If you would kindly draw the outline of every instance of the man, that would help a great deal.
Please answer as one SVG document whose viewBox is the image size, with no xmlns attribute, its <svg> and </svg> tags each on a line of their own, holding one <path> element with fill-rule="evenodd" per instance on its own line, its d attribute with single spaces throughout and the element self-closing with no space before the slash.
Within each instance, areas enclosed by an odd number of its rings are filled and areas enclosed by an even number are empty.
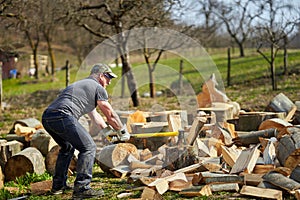
<svg viewBox="0 0 300 200">
<path fill-rule="evenodd" d="M 117 132 L 117 139 L 121 141 L 127 141 L 130 137 L 125 127 L 121 122 L 119 117 L 113 109 L 108 100 L 108 95 L 105 87 L 110 84 L 111 79 L 117 77 L 106 64 L 98 64 L 94 65 L 88 78 L 78 81 L 65 88 L 61 93 L 56 100 L 54 100 L 44 112 L 42 118 L 42 123 L 45 129 L 53 138 L 61 148 L 58 155 L 56 163 L 55 172 L 53 177 L 52 194 L 61 194 L 64 190 L 71 189 L 67 184 L 67 177 L 68 167 L 73 156 L 75 149 L 79 151 L 78 159 L 76 169 L 77 173 L 74 185 L 73 198 L 89 198 L 102 196 L 104 194 L 103 190 L 94 190 L 89 186 L 92 179 L 92 171 L 96 150 L 96 145 L 89 133 L 85 129 L 77 120 L 86 113 L 103 132 L 110 133 L 109 128 L 105 121 L 95 108 L 98 107 L 105 116 L 109 125 Z"/>
</svg>

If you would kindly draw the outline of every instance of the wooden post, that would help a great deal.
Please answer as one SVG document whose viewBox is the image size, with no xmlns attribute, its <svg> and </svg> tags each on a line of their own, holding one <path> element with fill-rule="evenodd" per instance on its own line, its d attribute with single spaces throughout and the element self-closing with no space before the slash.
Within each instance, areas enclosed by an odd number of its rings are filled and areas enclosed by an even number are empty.
<svg viewBox="0 0 300 200">
<path fill-rule="evenodd" d="M 183 85 L 182 79 L 183 65 L 183 60 L 180 60 L 180 64 L 179 75 L 179 95 L 183 94 L 182 93 L 182 89 Z"/>
<path fill-rule="evenodd" d="M 230 75 L 231 67 L 231 61 L 230 48 L 228 48 L 227 51 L 228 58 L 228 62 L 227 77 L 227 86 L 230 86 L 231 84 L 231 80 L 229 79 L 231 79 Z"/>
<path fill-rule="evenodd" d="M 69 62 L 67 59 L 66 64 L 66 88 L 69 84 L 70 78 L 69 66 Z"/>
<path fill-rule="evenodd" d="M 2 113 L 2 62 L 0 62 L 0 113 Z"/>
</svg>

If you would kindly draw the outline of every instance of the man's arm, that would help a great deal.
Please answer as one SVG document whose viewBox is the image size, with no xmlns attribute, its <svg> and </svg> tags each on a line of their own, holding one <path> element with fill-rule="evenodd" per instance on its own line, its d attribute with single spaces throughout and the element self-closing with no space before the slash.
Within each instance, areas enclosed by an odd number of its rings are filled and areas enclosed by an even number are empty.
<svg viewBox="0 0 300 200">
<path fill-rule="evenodd" d="M 104 114 L 107 119 L 108 124 L 109 124 L 117 131 L 122 129 L 123 127 L 123 125 L 119 117 L 115 111 L 113 109 L 110 103 L 106 101 L 97 101 L 97 104 L 102 113 Z"/>
<path fill-rule="evenodd" d="M 94 110 L 89 113 L 88 114 L 92 121 L 94 121 L 95 124 L 101 129 L 106 128 L 107 126 L 107 125 L 104 120 L 102 116 L 97 112 L 96 107 Z"/>
</svg>

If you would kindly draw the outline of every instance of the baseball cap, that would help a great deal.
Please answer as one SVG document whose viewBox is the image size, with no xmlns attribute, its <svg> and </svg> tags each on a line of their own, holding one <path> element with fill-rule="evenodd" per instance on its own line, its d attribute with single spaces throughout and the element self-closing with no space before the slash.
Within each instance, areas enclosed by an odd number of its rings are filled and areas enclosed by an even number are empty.
<svg viewBox="0 0 300 200">
<path fill-rule="evenodd" d="M 118 76 L 112 72 L 112 71 L 108 65 L 102 63 L 98 63 L 94 65 L 91 70 L 91 74 L 104 73 L 109 75 L 111 79 L 112 78 L 117 78 Z"/>
</svg>

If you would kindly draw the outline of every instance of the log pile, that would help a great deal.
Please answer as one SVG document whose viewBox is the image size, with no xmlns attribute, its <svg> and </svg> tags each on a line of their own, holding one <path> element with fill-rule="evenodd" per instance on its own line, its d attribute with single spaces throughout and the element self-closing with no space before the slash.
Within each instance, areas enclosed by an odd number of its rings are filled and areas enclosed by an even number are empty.
<svg viewBox="0 0 300 200">
<path fill-rule="evenodd" d="M 136 185 L 136 189 L 142 189 L 141 199 L 163 199 L 163 194 L 168 191 L 173 191 L 185 197 L 209 196 L 221 191 L 233 192 L 235 197 L 250 196 L 256 198 L 283 199 L 285 194 L 293 195 L 299 200 L 300 182 L 300 127 L 292 121 L 296 113 L 293 105 L 278 109 L 275 105 L 283 105 L 280 101 L 286 102 L 286 97 L 281 94 L 275 98 L 276 104 L 271 102 L 272 109 L 265 112 L 250 112 L 240 111 L 239 115 L 231 119 L 224 117 L 215 118 L 213 109 L 199 109 L 197 114 L 190 126 L 185 127 L 179 126 L 184 132 L 183 137 L 176 136 L 176 140 L 166 140 L 164 144 L 151 149 L 147 148 L 147 141 L 138 147 L 138 156 L 126 152 L 127 156 L 122 158 L 122 164 L 113 166 L 105 171 L 121 178 L 127 177 L 127 181 Z M 144 124 L 133 124 L 131 131 L 137 126 L 141 131 Z M 123 192 L 128 196 L 135 189 L 129 189 Z M 224 108 L 225 116 L 235 116 L 225 112 L 234 112 Z M 180 123 L 172 121 L 175 127 Z M 102 151 L 107 155 L 108 151 Z M 130 145 L 136 144 L 131 141 Z M 164 126 L 160 128 L 165 131 Z M 254 122 L 249 121 L 251 118 Z"/>
<path fill-rule="evenodd" d="M 163 194 L 168 191 L 172 191 L 184 197 L 210 196 L 223 191 L 234 192 L 235 197 L 250 196 L 258 198 L 283 199 L 284 194 L 291 194 L 300 200 L 300 137 L 299 114 L 295 105 L 282 94 L 275 97 L 264 112 L 250 112 L 242 111 L 236 103 L 231 101 L 219 91 L 212 92 L 215 97 L 206 98 L 204 93 L 198 96 L 206 99 L 205 104 L 200 107 L 192 118 L 183 110 L 175 110 L 160 112 L 117 112 L 133 136 L 127 143 L 99 145 L 97 151 L 95 161 L 105 173 L 109 173 L 119 178 L 126 178 L 128 183 L 135 184 L 135 188 L 128 189 L 118 196 L 123 197 L 132 195 L 134 190 L 142 190 L 141 199 L 163 199 Z M 35 173 L 42 173 L 46 170 L 52 173 L 59 148 L 39 124 L 24 119 L 15 124 L 13 130 L 9 135 L 13 135 L 13 141 L 0 140 L 0 160 L 5 180 L 13 180 L 24 172 Z M 69 171 L 72 172 L 76 170 L 76 155 L 70 166 Z M 49 189 L 49 182 L 46 187 L 36 186 L 36 193 Z M 209 91 L 213 90 L 214 84 L 208 85 Z M 211 102 L 217 98 L 221 102 Z M 16 171 L 15 167 L 19 167 Z"/>
</svg>

